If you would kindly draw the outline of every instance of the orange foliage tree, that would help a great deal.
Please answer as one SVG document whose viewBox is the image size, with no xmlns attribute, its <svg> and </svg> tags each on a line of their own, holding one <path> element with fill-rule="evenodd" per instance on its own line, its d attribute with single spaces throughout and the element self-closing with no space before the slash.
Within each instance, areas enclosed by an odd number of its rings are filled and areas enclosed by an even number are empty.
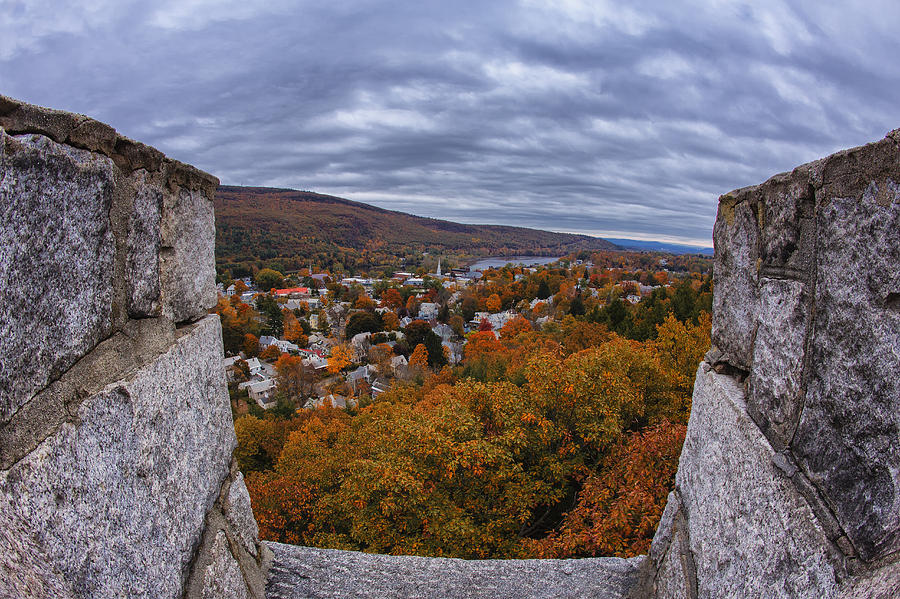
<svg viewBox="0 0 900 599">
<path fill-rule="evenodd" d="M 305 338 L 301 324 L 291 310 L 284 309 L 282 312 L 284 332 L 283 334 L 285 340 L 296 343 L 301 337 Z"/>
<path fill-rule="evenodd" d="M 300 356 L 294 356 L 284 353 L 275 363 L 277 386 L 278 392 L 286 398 L 295 402 L 300 401 L 312 392 L 313 384 L 315 379 L 313 369 L 305 364 Z"/>
<path fill-rule="evenodd" d="M 259 355 L 260 347 L 258 337 L 250 333 L 244 334 L 243 350 L 247 357 L 254 357 Z"/>
<path fill-rule="evenodd" d="M 531 323 L 527 319 L 520 315 L 507 322 L 499 331 L 502 338 L 515 338 L 520 333 L 525 332 L 529 332 L 533 330 Z"/>
<path fill-rule="evenodd" d="M 416 369 L 421 372 L 428 368 L 428 353 L 425 345 L 420 343 L 415 348 L 409 359 L 409 367 L 412 369 Z"/>
<path fill-rule="evenodd" d="M 259 358 L 263 360 L 269 361 L 276 360 L 281 356 L 281 352 L 276 345 L 273 344 L 268 346 L 259 354 Z"/>
<path fill-rule="evenodd" d="M 384 312 L 382 315 L 382 321 L 385 331 L 391 331 L 399 329 L 399 320 L 397 316 L 394 312 Z"/>
<path fill-rule="evenodd" d="M 568 512 L 558 529 L 542 539 L 528 543 L 537 558 L 571 558 L 603 555 L 607 556 L 630 557 L 648 552 L 651 540 L 663 511 L 668 493 L 672 488 L 686 429 L 685 425 L 662 421 L 642 432 L 632 433 L 625 444 L 609 454 L 601 470 L 587 478 L 579 495 L 575 508 Z"/>
<path fill-rule="evenodd" d="M 495 313 L 501 311 L 502 304 L 500 296 L 495 293 L 490 295 L 487 299 L 485 305 L 488 312 Z"/>
</svg>

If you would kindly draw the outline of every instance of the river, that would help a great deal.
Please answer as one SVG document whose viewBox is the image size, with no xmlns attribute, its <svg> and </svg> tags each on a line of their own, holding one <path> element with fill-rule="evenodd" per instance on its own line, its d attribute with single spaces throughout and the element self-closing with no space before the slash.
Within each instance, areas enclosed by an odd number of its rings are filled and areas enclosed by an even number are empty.
<svg viewBox="0 0 900 599">
<path fill-rule="evenodd" d="M 527 266 L 544 265 L 559 260 L 561 257 L 529 256 L 500 257 L 490 257 L 482 259 L 469 266 L 470 271 L 483 271 L 489 268 L 499 268 L 509 264 L 521 264 Z"/>
</svg>

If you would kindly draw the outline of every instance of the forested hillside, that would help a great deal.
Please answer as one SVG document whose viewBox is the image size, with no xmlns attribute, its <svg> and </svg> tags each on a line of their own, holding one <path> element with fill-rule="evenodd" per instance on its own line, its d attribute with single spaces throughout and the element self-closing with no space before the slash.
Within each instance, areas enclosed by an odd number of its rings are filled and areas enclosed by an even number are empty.
<svg viewBox="0 0 900 599">
<path fill-rule="evenodd" d="M 312 262 L 320 268 L 354 271 L 381 267 L 416 266 L 424 252 L 458 257 L 525 254 L 561 256 L 574 251 L 616 249 L 613 244 L 598 238 L 515 227 L 491 225 L 468 225 L 409 215 L 335 197 L 302 191 L 269 188 L 220 186 L 215 199 L 217 236 L 216 245 L 217 264 L 234 276 L 244 276 L 254 267 L 270 266 L 284 272 L 298 269 Z"/>
</svg>

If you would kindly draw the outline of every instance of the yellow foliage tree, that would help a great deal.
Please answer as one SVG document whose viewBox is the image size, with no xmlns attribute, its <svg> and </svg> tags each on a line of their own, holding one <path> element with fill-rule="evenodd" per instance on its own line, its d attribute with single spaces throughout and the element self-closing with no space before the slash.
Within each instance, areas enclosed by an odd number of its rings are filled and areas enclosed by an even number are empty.
<svg viewBox="0 0 900 599">
<path fill-rule="evenodd" d="M 349 347 L 345 345 L 339 345 L 333 348 L 331 356 L 328 359 L 327 369 L 329 373 L 334 374 L 338 373 L 351 362 L 351 351 Z"/>
</svg>

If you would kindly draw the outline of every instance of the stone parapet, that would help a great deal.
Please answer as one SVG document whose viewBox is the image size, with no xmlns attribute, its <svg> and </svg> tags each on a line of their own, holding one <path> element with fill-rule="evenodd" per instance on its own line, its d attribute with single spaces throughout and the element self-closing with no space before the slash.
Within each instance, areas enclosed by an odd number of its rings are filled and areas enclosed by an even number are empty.
<svg viewBox="0 0 900 599">
<path fill-rule="evenodd" d="M 213 194 L 218 181 L 213 177 L 163 156 L 158 151 L 118 136 L 112 128 L 82 116 L 40 108 L 0 97 L 0 256 L 0 376 L 0 425 L 7 422 L 19 409 L 104 340 L 125 329 L 130 319 L 163 317 L 178 323 L 199 319 L 215 303 Z"/>
<path fill-rule="evenodd" d="M 243 479 L 231 460 L 236 443 L 222 364 L 221 328 L 217 317 L 206 314 L 216 301 L 214 281 L 214 228 L 212 195 L 218 182 L 214 177 L 169 159 L 156 150 L 117 135 L 113 128 L 83 116 L 43 109 L 0 96 L 0 356 L 0 597 L 134 597 L 163 598 L 238 596 L 260 599 L 271 553 L 259 541 Z"/>
<path fill-rule="evenodd" d="M 822 511 L 834 512 L 847 553 L 871 562 L 900 551 L 900 409 L 900 221 L 900 132 L 895 131 L 879 142 L 841 152 L 776 176 L 761 185 L 737 190 L 721 197 L 714 233 L 716 247 L 712 361 L 720 371 L 727 369 L 747 378 L 747 411 L 774 447 L 797 465 L 821 497 Z"/>
<path fill-rule="evenodd" d="M 879 142 L 840 152 L 759 184 L 721 196 L 715 228 L 713 346 L 697 374 L 689 426 L 672 496 L 651 549 L 657 597 L 731 597 L 888 598 L 900 595 L 900 349 L 900 132 L 895 131 Z"/>
</svg>

